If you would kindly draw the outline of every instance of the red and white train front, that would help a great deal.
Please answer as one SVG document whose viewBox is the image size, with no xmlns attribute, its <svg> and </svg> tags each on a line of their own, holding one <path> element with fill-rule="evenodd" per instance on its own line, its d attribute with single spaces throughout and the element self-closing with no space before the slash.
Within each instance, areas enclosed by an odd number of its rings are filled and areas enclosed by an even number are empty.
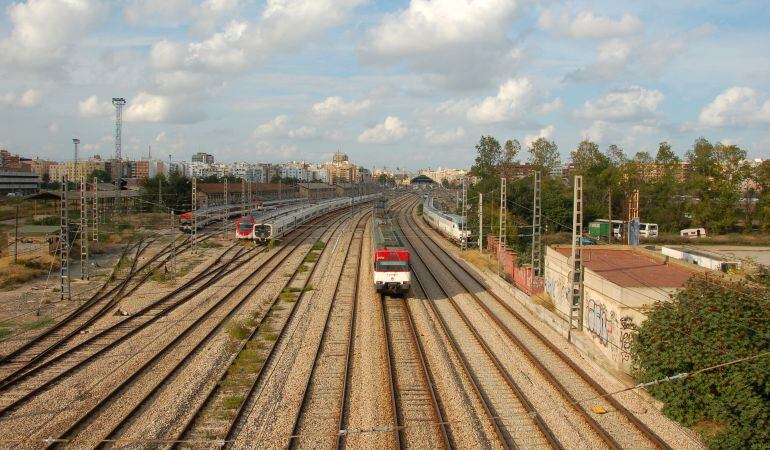
<svg viewBox="0 0 770 450">
<path fill-rule="evenodd" d="M 252 217 L 248 216 L 244 216 L 237 219 L 235 223 L 236 237 L 238 239 L 254 239 L 254 229 L 255 221 Z"/>
<path fill-rule="evenodd" d="M 410 256 L 408 250 L 401 248 L 390 248 L 385 247 L 381 249 L 375 249 L 374 258 L 374 279 L 376 291 L 380 293 L 405 294 L 409 291 L 411 283 L 409 260 Z"/>
</svg>

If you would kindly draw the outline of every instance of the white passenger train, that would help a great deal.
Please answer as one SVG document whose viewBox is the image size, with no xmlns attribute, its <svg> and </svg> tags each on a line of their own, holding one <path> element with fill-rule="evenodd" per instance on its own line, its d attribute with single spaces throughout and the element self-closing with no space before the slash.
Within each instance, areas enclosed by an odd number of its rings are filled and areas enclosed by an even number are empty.
<svg viewBox="0 0 770 450">
<path fill-rule="evenodd" d="M 278 239 L 305 223 L 326 213 L 331 211 L 372 200 L 382 194 L 372 194 L 364 196 L 339 198 L 320 201 L 316 204 L 307 204 L 285 213 L 278 212 L 278 214 L 268 218 L 259 218 L 255 220 L 251 218 L 240 220 L 235 224 L 235 238 L 240 239 L 248 239 L 263 243 Z"/>
<path fill-rule="evenodd" d="M 458 215 L 450 214 L 440 211 L 433 206 L 434 197 L 428 197 L 423 200 L 423 218 L 429 225 L 443 235 L 447 237 L 451 240 L 459 244 L 465 239 L 469 244 L 471 243 L 469 230 L 462 231 L 462 217 Z"/>
</svg>

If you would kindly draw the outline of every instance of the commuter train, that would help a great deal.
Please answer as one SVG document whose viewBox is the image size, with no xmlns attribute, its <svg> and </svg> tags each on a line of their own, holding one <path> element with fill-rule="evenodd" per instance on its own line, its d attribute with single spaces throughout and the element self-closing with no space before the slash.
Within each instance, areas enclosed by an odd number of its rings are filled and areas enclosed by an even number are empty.
<svg viewBox="0 0 770 450">
<path fill-rule="evenodd" d="M 198 209 L 196 212 L 196 224 L 198 230 L 214 222 L 222 221 L 225 217 L 225 209 L 228 209 L 228 219 L 242 215 L 245 206 L 252 211 L 261 211 L 274 209 L 279 205 L 296 204 L 306 202 L 306 198 L 297 198 L 293 199 L 265 201 L 254 200 L 250 208 L 242 203 L 226 205 L 219 205 Z M 188 233 L 192 232 L 193 212 L 186 212 L 179 215 L 180 224 L 179 229 L 184 232 Z"/>
<path fill-rule="evenodd" d="M 260 243 L 265 243 L 282 237 L 303 224 L 328 212 L 352 205 L 368 202 L 381 194 L 371 194 L 366 196 L 338 198 L 322 201 L 315 204 L 306 204 L 288 211 L 277 210 L 271 214 L 256 218 L 242 218 L 235 222 L 235 239 L 247 239 L 256 241 Z"/>
<path fill-rule="evenodd" d="M 373 264 L 373 276 L 376 291 L 381 294 L 405 295 L 409 290 L 411 285 L 410 254 L 396 233 L 388 215 L 387 201 L 376 203 L 373 213 L 372 224 Z"/>
<path fill-rule="evenodd" d="M 471 235 L 469 230 L 462 231 L 462 220 L 461 216 L 442 212 L 437 209 L 433 206 L 433 197 L 424 198 L 423 205 L 423 218 L 429 225 L 443 235 L 447 237 L 454 242 L 461 244 L 464 239 L 469 244 L 472 242 Z"/>
</svg>

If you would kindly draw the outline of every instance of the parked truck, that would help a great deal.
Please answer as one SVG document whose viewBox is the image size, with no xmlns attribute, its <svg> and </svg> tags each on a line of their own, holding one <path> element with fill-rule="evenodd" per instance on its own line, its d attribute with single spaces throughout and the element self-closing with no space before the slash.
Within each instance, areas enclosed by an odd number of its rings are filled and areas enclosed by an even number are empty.
<svg viewBox="0 0 770 450">
<path fill-rule="evenodd" d="M 608 239 L 610 227 L 610 222 L 606 219 L 598 219 L 589 223 L 588 231 L 590 236 L 597 239 Z M 621 220 L 612 220 L 613 238 L 618 239 L 622 237 L 623 229 L 625 222 Z"/>
</svg>

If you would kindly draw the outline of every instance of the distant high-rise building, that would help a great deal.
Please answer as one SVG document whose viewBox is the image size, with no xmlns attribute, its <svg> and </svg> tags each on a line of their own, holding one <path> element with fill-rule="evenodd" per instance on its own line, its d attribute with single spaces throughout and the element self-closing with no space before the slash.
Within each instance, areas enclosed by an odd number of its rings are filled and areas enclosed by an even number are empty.
<svg viewBox="0 0 770 450">
<path fill-rule="evenodd" d="M 192 162 L 198 162 L 202 163 L 213 164 L 214 162 L 214 156 L 210 154 L 203 152 L 198 152 L 192 155 Z"/>
</svg>

